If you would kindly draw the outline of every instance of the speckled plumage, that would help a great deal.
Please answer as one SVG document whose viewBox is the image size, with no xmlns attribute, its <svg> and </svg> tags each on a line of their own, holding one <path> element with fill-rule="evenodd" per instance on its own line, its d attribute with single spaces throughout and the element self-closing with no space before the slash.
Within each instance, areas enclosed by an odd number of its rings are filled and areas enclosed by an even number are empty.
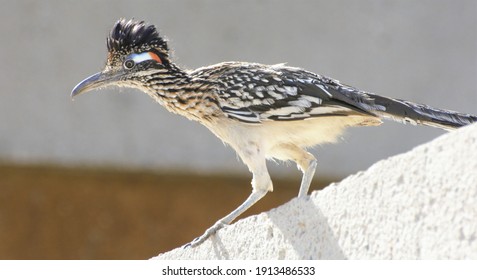
<svg viewBox="0 0 477 280">
<path fill-rule="evenodd" d="M 190 245 L 195 246 L 201 243 L 223 226 L 230 223 L 273 188 L 266 164 L 266 159 L 290 160 L 295 162 L 303 174 L 298 197 L 306 197 L 316 166 L 316 158 L 305 149 L 319 144 L 335 141 L 348 126 L 380 125 L 382 118 L 408 123 L 425 125 L 448 129 L 452 129 L 477 121 L 476 116 L 438 109 L 412 102 L 375 95 L 343 84 L 336 80 L 283 64 L 271 65 L 241 62 L 226 62 L 193 70 L 185 70 L 175 65 L 169 58 L 169 49 L 166 42 L 159 34 L 153 25 L 148 25 L 141 21 L 123 20 L 116 22 L 107 40 L 108 58 L 105 70 L 84 80 L 73 89 L 72 95 L 75 96 L 92 89 L 112 85 L 137 88 L 145 92 L 170 111 L 201 123 L 234 149 L 253 174 L 252 192 L 245 202 L 230 214 L 221 219 Z"/>
</svg>

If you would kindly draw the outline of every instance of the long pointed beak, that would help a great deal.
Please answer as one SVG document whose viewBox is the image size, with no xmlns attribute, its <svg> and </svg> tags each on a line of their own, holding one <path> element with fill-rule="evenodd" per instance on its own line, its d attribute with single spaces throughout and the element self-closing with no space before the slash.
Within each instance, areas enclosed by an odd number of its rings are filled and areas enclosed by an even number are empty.
<svg viewBox="0 0 477 280">
<path fill-rule="evenodd" d="M 99 72 L 86 78 L 74 87 L 71 93 L 71 97 L 72 99 L 77 96 L 79 95 L 98 88 L 103 87 L 110 83 L 111 79 L 112 78 L 108 75 L 104 74 L 103 72 Z"/>
</svg>

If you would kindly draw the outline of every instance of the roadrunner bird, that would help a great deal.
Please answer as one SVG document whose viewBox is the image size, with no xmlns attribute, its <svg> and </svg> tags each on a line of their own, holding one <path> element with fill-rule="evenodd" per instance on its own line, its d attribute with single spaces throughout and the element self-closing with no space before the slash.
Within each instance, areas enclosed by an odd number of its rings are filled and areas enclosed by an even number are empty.
<svg viewBox="0 0 477 280">
<path fill-rule="evenodd" d="M 253 175 L 251 194 L 240 206 L 206 230 L 204 234 L 191 242 L 191 247 L 200 244 L 222 227 L 230 223 L 269 192 L 273 190 L 272 183 L 266 164 L 266 159 L 276 159 L 284 161 L 294 161 L 303 174 L 298 197 L 306 197 L 317 163 L 316 158 L 305 149 L 322 143 L 333 142 L 342 134 L 345 128 L 355 126 L 380 126 L 382 118 L 402 122 L 436 127 L 451 130 L 477 121 L 477 116 L 439 109 L 402 100 L 375 95 L 346 85 L 334 79 L 282 64 L 270 65 L 241 62 L 226 62 L 193 70 L 186 70 L 179 67 L 171 60 L 167 43 L 158 33 L 155 27 L 140 21 L 122 19 L 116 22 L 107 39 L 108 57 L 104 70 L 87 78 L 78 84 L 71 93 L 73 97 L 94 89 L 110 86 L 137 88 L 146 93 L 168 110 L 204 125 L 223 141 L 234 149 Z"/>
</svg>

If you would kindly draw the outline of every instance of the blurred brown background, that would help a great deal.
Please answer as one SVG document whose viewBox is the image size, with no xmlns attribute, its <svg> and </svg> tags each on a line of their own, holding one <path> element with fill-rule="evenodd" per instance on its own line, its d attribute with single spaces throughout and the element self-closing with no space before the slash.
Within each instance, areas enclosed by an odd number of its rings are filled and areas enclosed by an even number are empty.
<svg viewBox="0 0 477 280">
<path fill-rule="evenodd" d="M 90 93 L 71 101 L 70 92 L 80 80 L 100 70 L 106 59 L 105 39 L 114 22 L 121 17 L 141 19 L 153 24 L 168 38 L 174 59 L 180 66 L 191 68 L 232 60 L 274 64 L 283 62 L 338 79 L 343 82 L 375 93 L 468 113 L 477 114 L 477 0 L 389 0 L 336 1 L 318 0 L 227 0 L 126 0 L 84 1 L 62 0 L 0 0 L 0 164 L 0 259 L 115 259 L 148 258 L 191 241 L 217 220 L 230 212 L 249 195 L 251 175 L 232 150 L 224 145 L 204 127 L 169 113 L 143 93 L 128 89 L 107 89 Z M 443 133 L 436 129 L 409 126 L 388 122 L 384 126 L 353 129 L 336 145 L 317 147 L 318 168 L 312 186 L 316 190 L 327 183 L 366 168 L 378 160 L 406 151 Z M 270 209 L 296 196 L 301 175 L 294 165 L 270 162 L 269 166 L 276 189 L 245 214 L 249 215 Z"/>
<path fill-rule="evenodd" d="M 22 166 L 0 165 L 0 259 L 146 259 L 183 245 L 200 235 L 217 220 L 230 212 L 249 195 L 251 188 L 249 178 L 234 175 L 206 176 L 187 174 L 162 174 L 158 173 L 109 169 L 63 168 L 51 166 Z M 299 180 L 298 175 L 296 180 L 275 180 L 275 190 L 240 218 L 269 210 L 297 196 Z"/>
</svg>

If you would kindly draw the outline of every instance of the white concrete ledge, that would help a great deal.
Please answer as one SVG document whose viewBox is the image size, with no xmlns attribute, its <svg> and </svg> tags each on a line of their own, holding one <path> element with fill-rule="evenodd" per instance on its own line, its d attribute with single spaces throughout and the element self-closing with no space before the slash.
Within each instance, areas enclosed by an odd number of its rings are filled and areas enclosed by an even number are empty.
<svg viewBox="0 0 477 280">
<path fill-rule="evenodd" d="M 160 255 L 154 259 L 477 259 L 477 124 L 447 134 L 405 153 L 376 163 L 366 171 L 351 176 L 339 183 L 330 185 L 321 191 L 313 192 L 307 200 L 295 199 L 271 211 L 244 219 L 219 231 L 216 235 L 197 248 L 177 249 Z"/>
</svg>

